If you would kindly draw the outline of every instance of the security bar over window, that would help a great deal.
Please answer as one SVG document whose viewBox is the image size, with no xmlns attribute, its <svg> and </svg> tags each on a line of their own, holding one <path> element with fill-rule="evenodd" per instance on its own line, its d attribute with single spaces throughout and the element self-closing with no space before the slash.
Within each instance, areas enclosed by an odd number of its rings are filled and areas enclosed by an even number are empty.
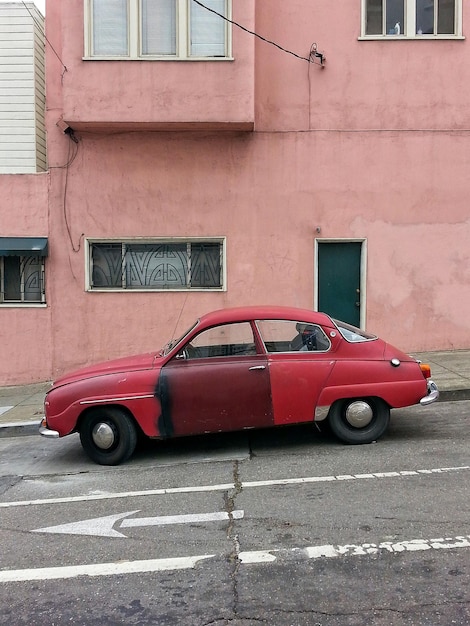
<svg viewBox="0 0 470 626">
<path fill-rule="evenodd" d="M 156 241 L 152 242 L 89 242 L 89 259 L 90 271 L 89 286 L 91 290 L 167 290 L 212 289 L 219 290 L 223 288 L 223 241 L 203 241 L 171 242 Z"/>
</svg>

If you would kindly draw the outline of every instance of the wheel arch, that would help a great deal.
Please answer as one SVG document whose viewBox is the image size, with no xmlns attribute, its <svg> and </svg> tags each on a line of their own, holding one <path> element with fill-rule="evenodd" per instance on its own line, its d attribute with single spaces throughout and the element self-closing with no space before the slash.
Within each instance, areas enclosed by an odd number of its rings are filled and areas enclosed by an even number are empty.
<svg viewBox="0 0 470 626">
<path fill-rule="evenodd" d="M 318 400 L 317 407 L 328 407 L 328 411 L 325 415 L 326 418 L 335 404 L 342 401 L 349 400 L 372 399 L 382 401 L 389 409 L 396 408 L 388 401 L 387 397 L 380 393 L 378 389 L 372 390 L 376 393 L 371 392 L 371 386 L 369 385 L 359 386 L 355 385 L 351 386 L 338 388 L 333 387 L 327 388 L 322 391 Z"/>
<path fill-rule="evenodd" d="M 127 415 L 132 421 L 139 436 L 146 436 L 136 418 L 128 406 L 120 403 L 112 402 L 114 403 L 101 403 L 88 406 L 79 414 L 74 431 L 79 433 L 83 423 L 87 416 L 101 409 L 116 409 L 121 411 Z"/>
</svg>

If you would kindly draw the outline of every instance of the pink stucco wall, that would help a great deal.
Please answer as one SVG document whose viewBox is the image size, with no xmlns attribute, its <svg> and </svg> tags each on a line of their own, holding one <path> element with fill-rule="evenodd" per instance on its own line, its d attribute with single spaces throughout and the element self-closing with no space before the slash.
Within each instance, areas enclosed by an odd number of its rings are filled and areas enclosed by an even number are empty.
<svg viewBox="0 0 470 626">
<path fill-rule="evenodd" d="M 0 311 L 0 385 L 48 379 L 52 355 L 51 330 L 51 312 L 49 308 L 38 306 L 22 308 L 3 306 Z M 48 175 L 44 174 L 0 175 L 0 236 L 7 237 L 37 236 L 44 237 L 48 235 Z"/>
<path fill-rule="evenodd" d="M 315 304 L 315 239 L 359 239 L 367 241 L 365 317 L 367 327 L 408 351 L 470 347 L 470 220 L 467 202 L 470 140 L 467 109 L 470 66 L 467 41 L 360 41 L 360 2 L 320 0 L 236 0 L 238 20 L 255 27 L 257 32 L 304 56 L 314 41 L 327 57 L 325 69 L 307 63 L 235 29 L 232 61 L 215 63 L 83 62 L 82 0 L 71 0 L 47 3 L 48 32 L 67 69 L 66 74 L 56 56 L 48 52 L 48 141 L 50 169 L 48 232 L 51 250 L 47 266 L 47 318 L 43 333 L 31 337 L 29 361 L 20 349 L 15 371 L 0 364 L 0 378 L 21 382 L 47 379 L 81 364 L 128 353 L 157 349 L 199 315 L 214 308 L 257 303 L 289 304 L 312 308 Z M 167 237 L 224 236 L 227 242 L 227 291 L 215 293 L 86 293 L 84 238 Z M 159 85 L 151 76 L 149 98 L 141 85 L 149 72 L 164 72 L 165 99 L 154 107 Z M 55 124 L 61 118 L 77 123 L 78 144 L 73 144 Z M 255 132 L 220 132 L 217 123 L 235 124 L 252 119 Z M 201 78 L 207 75 L 206 94 L 208 128 L 201 125 Z M 42 214 L 27 222 L 24 230 L 37 235 L 46 225 Z M 170 124 L 184 121 L 199 132 L 169 132 Z M 137 102 L 126 101 L 133 85 L 139 86 Z M 464 5 L 463 25 L 470 17 L 470 6 Z M 220 93 L 222 77 L 233 78 Z M 168 125 L 165 132 L 152 132 L 161 123 Z M 42 367 L 34 366 L 45 353 Z M 180 98 L 184 82 L 186 98 Z"/>
</svg>

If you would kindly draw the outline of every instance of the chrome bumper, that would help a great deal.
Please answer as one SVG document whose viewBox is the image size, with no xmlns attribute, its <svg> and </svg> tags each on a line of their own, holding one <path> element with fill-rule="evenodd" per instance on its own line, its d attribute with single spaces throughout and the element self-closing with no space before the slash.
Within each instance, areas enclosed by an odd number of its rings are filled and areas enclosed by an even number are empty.
<svg viewBox="0 0 470 626">
<path fill-rule="evenodd" d="M 439 399 L 439 391 L 437 385 L 431 380 L 427 380 L 427 395 L 420 400 L 420 404 L 424 406 L 433 403 Z"/>
<path fill-rule="evenodd" d="M 40 435 L 41 435 L 47 438 L 58 438 L 59 436 L 59 432 L 48 428 L 46 418 L 43 418 L 40 425 L 39 430 Z"/>
</svg>

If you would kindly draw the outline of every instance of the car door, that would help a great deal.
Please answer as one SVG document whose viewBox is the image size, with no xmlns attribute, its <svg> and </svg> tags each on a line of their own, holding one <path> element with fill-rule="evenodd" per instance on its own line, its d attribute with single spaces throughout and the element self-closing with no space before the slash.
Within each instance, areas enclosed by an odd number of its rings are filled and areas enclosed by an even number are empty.
<svg viewBox="0 0 470 626">
<path fill-rule="evenodd" d="M 334 364 L 331 352 L 331 341 L 320 326 L 303 321 L 279 320 L 259 320 L 257 325 L 268 355 L 272 401 L 275 425 L 313 421 L 319 396 L 332 369 Z"/>
<path fill-rule="evenodd" d="M 266 355 L 257 352 L 250 322 L 241 322 L 213 327 L 202 331 L 181 349 L 162 369 L 159 386 L 164 428 L 168 436 L 180 436 L 201 433 L 239 430 L 245 428 L 272 426 L 273 418 L 269 374 Z"/>
</svg>

